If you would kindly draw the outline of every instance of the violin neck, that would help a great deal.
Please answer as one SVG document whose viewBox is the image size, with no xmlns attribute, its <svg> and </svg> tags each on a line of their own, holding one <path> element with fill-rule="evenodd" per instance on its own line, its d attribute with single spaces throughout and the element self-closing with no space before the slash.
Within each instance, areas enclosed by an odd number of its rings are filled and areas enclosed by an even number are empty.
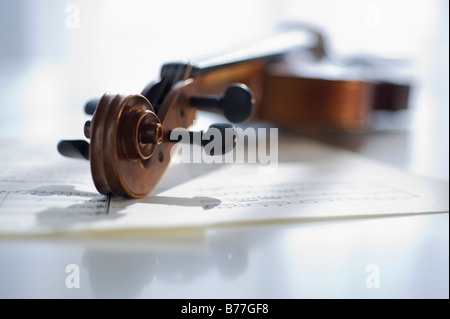
<svg viewBox="0 0 450 319">
<path fill-rule="evenodd" d="M 321 58 L 321 41 L 312 33 L 298 32 L 285 32 L 263 40 L 243 48 L 219 55 L 200 59 L 189 62 L 168 63 L 163 65 L 161 72 L 161 78 L 169 80 L 172 83 L 179 81 L 206 75 L 214 71 L 222 70 L 237 65 L 247 64 L 257 62 L 261 62 L 265 64 L 275 62 L 281 59 L 287 54 L 297 52 L 309 52 L 316 57 Z"/>
</svg>

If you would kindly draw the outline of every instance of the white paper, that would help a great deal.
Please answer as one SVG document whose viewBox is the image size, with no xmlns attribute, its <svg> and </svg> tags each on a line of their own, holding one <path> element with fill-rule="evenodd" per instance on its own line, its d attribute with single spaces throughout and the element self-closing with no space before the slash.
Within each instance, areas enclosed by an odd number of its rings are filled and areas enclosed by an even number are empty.
<svg viewBox="0 0 450 319">
<path fill-rule="evenodd" d="M 328 218 L 342 218 L 405 214 L 449 212 L 448 183 L 412 175 L 368 160 L 360 156 L 307 140 L 298 139 L 292 144 L 288 142 L 280 144 L 281 161 L 274 174 L 261 174 L 261 164 L 172 164 L 157 188 L 147 197 L 137 200 L 109 197 L 98 194 L 92 182 L 87 161 L 63 158 L 52 148 L 34 148 L 27 145 L 11 143 L 0 143 L 0 235 L 96 231 L 164 230 L 225 224 L 250 223 Z"/>
</svg>

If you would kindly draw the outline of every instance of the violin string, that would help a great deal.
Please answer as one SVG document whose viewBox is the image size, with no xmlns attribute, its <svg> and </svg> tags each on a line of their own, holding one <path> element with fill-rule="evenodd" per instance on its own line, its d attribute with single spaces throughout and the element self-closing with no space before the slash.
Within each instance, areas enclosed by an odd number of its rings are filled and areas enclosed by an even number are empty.
<svg viewBox="0 0 450 319">
<path fill-rule="evenodd" d="M 158 102 L 162 95 L 166 90 L 169 84 L 169 76 L 166 76 L 166 77 L 162 79 L 162 82 L 159 88 L 155 98 L 154 100 L 155 104 L 159 105 L 163 103 L 158 103 Z M 179 74 L 182 69 L 182 64 L 179 64 L 175 73 L 175 79 L 178 78 Z M 159 110 L 159 107 L 158 108 Z"/>
<path fill-rule="evenodd" d="M 162 79 L 162 82 L 156 94 L 154 101 L 155 105 L 159 105 L 158 101 L 161 96 L 163 92 L 166 88 L 168 84 L 169 80 L 169 77 L 166 77 Z"/>
<path fill-rule="evenodd" d="M 184 75 L 183 78 L 184 81 L 188 79 L 190 77 L 193 67 L 192 63 L 190 61 L 187 65 L 187 67 Z"/>
</svg>

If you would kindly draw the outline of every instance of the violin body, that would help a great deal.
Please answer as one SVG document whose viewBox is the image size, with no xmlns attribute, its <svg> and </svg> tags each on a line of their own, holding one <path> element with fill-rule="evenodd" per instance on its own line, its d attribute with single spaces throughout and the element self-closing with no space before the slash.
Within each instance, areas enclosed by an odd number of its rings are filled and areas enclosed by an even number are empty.
<svg viewBox="0 0 450 319">
<path fill-rule="evenodd" d="M 407 109 L 410 90 L 410 84 L 382 81 L 373 81 L 365 79 L 333 79 L 298 75 L 287 63 L 280 61 L 273 63 L 265 63 L 261 61 L 250 64 L 239 65 L 211 73 L 199 80 L 199 92 L 210 94 L 217 94 L 223 91 L 229 83 L 245 83 L 252 91 L 256 100 L 254 113 L 250 121 L 264 121 L 279 127 L 295 130 L 319 130 L 360 132 L 369 130 L 374 109 L 394 111 Z"/>
<path fill-rule="evenodd" d="M 339 131 L 350 131 L 357 132 L 370 130 L 371 121 L 374 110 L 386 110 L 395 111 L 407 108 L 410 88 L 409 84 L 381 81 L 370 81 L 366 79 L 334 79 L 299 76 L 285 65 L 281 63 L 271 66 L 267 69 L 264 77 L 263 92 L 260 109 L 258 113 L 258 119 L 271 122 L 279 126 L 297 130 L 304 129 Z"/>
</svg>

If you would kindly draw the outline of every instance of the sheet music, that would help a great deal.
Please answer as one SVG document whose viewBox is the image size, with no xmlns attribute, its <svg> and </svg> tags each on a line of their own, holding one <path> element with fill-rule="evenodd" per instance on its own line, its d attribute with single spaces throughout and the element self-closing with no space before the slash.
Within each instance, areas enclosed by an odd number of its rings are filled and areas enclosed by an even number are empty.
<svg viewBox="0 0 450 319">
<path fill-rule="evenodd" d="M 63 158 L 51 147 L 31 147 L 27 145 L 11 143 L 0 143 L 0 234 L 37 234 L 61 232 L 148 230 L 158 230 L 208 226 L 230 223 L 268 222 L 278 220 L 300 220 L 322 218 L 335 218 L 441 212 L 448 212 L 448 183 L 415 176 L 367 160 L 357 155 L 307 140 L 297 141 L 294 147 L 280 145 L 283 158 L 274 174 L 261 174 L 260 164 L 172 164 L 159 185 L 149 196 L 138 200 L 108 197 L 98 193 L 91 180 L 89 162 L 80 160 Z"/>
</svg>

